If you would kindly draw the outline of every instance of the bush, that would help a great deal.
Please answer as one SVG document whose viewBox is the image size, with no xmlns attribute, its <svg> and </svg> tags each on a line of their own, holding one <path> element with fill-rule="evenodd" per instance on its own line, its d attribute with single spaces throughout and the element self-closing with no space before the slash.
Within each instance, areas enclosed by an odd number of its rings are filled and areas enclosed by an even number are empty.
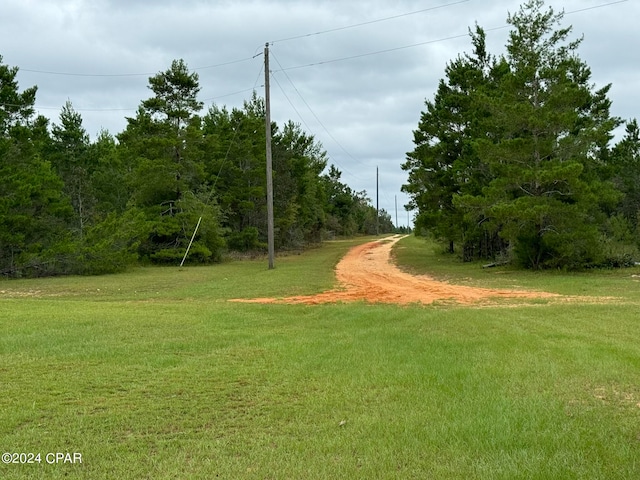
<svg viewBox="0 0 640 480">
<path fill-rule="evenodd" d="M 265 250 L 267 246 L 262 242 L 259 241 L 259 230 L 255 227 L 248 227 L 239 232 L 231 232 L 227 237 L 227 246 L 232 250 L 244 252 L 258 250 Z"/>
</svg>

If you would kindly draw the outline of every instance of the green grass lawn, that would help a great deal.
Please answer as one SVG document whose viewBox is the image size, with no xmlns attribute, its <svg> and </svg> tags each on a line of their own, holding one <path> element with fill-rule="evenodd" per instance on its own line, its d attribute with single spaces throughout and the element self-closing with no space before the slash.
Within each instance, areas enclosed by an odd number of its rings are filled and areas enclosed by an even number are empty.
<svg viewBox="0 0 640 480">
<path fill-rule="evenodd" d="M 180 268 L 143 268 L 121 275 L 84 278 L 77 277 L 0 282 L 0 452 L 41 452 L 41 463 L 0 465 L 0 478 L 178 479 L 195 478 L 256 479 L 398 478 L 503 479 L 640 479 L 640 330 L 638 269 L 577 274 L 517 272 L 509 269 L 485 269 L 434 254 L 433 246 L 409 236 L 394 249 L 403 267 L 470 285 L 531 288 L 571 295 L 616 297 L 602 302 L 478 308 L 448 305 L 401 307 L 358 303 L 320 306 L 238 304 L 227 299 L 308 294 L 334 286 L 332 267 L 354 242 L 335 242 L 299 255 L 277 258 L 275 271 L 267 271 L 265 260 L 231 262 L 209 267 Z M 81 452 L 82 464 L 47 464 L 45 454 L 51 452 Z"/>
</svg>

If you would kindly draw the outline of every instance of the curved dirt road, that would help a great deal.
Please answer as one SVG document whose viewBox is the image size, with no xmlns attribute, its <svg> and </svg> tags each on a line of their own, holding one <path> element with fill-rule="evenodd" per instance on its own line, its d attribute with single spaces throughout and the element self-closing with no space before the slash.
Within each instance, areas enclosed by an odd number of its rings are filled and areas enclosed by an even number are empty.
<svg viewBox="0 0 640 480">
<path fill-rule="evenodd" d="M 404 237 L 397 235 L 390 238 L 371 242 L 352 248 L 336 266 L 336 276 L 341 288 L 312 295 L 281 298 L 260 298 L 234 301 L 257 303 L 273 303 L 314 304 L 357 301 L 362 300 L 373 303 L 409 304 L 414 303 L 430 304 L 434 302 L 469 304 L 483 304 L 492 303 L 501 298 L 517 298 L 522 299 L 558 297 L 557 294 L 527 291 L 489 289 L 456 285 L 434 280 L 427 276 L 416 276 L 403 272 L 390 261 L 391 246 Z"/>
</svg>

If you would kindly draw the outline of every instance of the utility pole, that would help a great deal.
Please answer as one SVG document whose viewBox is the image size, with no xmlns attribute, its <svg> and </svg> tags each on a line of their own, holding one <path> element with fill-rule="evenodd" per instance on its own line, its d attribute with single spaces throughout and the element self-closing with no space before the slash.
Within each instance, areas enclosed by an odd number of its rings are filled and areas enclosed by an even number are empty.
<svg viewBox="0 0 640 480">
<path fill-rule="evenodd" d="M 266 43 L 264 51 L 265 69 L 265 121 L 266 143 L 266 163 L 267 197 L 267 209 L 268 251 L 268 269 L 274 269 L 274 223 L 273 200 L 272 156 L 271 143 L 271 127 L 270 104 L 270 85 L 269 56 L 269 43 Z"/>
<path fill-rule="evenodd" d="M 395 202 L 395 215 L 396 223 L 395 221 L 396 228 L 399 228 L 398 220 L 398 216 L 397 199 L 397 195 L 394 196 Z"/>
<path fill-rule="evenodd" d="M 379 235 L 379 178 L 378 167 L 376 167 L 376 236 Z"/>
</svg>

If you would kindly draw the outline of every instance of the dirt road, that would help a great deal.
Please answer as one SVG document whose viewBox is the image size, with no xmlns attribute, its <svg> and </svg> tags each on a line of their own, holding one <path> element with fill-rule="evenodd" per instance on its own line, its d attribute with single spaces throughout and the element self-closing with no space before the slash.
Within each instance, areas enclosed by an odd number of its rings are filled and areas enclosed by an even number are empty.
<svg viewBox="0 0 640 480">
<path fill-rule="evenodd" d="M 509 290 L 501 290 L 455 285 L 435 280 L 427 276 L 416 276 L 403 272 L 391 262 L 390 255 L 392 246 L 403 237 L 398 235 L 387 239 L 371 242 L 352 248 L 336 266 L 336 276 L 340 285 L 339 289 L 331 290 L 314 295 L 289 297 L 277 299 L 273 298 L 260 298 L 238 301 L 256 303 L 273 303 L 314 304 L 358 301 L 362 300 L 373 303 L 386 303 L 406 305 L 412 303 L 431 304 L 435 302 L 469 304 L 482 304 L 493 303 L 502 298 L 514 298 L 525 299 L 559 297 L 555 294 L 540 292 Z"/>
</svg>

